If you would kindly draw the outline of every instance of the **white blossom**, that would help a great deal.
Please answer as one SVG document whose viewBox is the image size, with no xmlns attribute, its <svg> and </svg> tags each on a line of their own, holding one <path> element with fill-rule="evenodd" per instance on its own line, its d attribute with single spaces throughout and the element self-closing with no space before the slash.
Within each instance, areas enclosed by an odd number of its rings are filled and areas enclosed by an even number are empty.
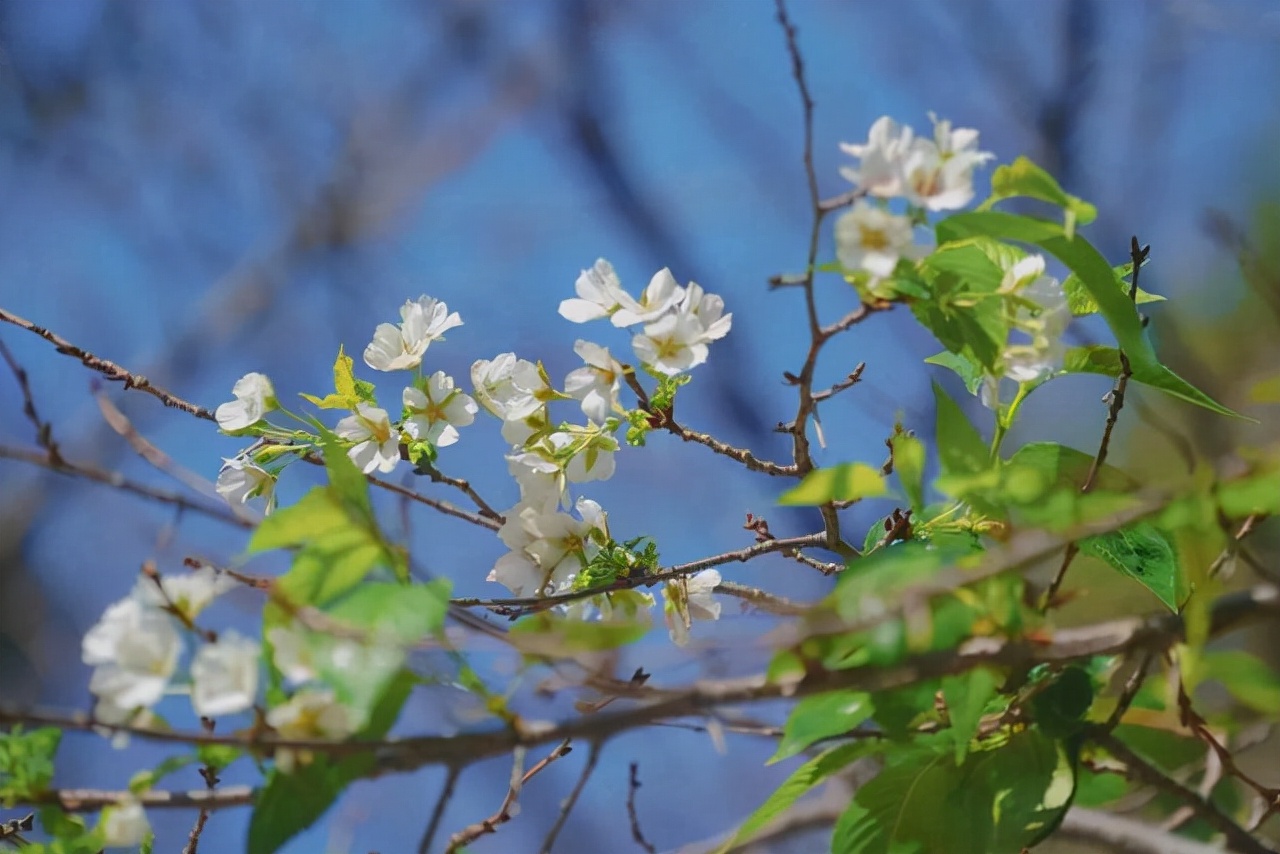
<svg viewBox="0 0 1280 854">
<path fill-rule="evenodd" d="M 238 456 L 233 458 L 225 458 L 216 480 L 215 489 L 230 503 L 246 504 L 250 498 L 263 497 L 266 501 L 266 512 L 270 512 L 275 507 L 275 497 L 274 490 L 277 478 L 245 456 Z"/>
<path fill-rule="evenodd" d="M 718 620 L 721 613 L 721 604 L 715 597 L 713 591 L 722 581 L 721 575 L 716 569 L 707 569 L 680 581 L 668 582 L 664 587 L 664 612 L 671 639 L 678 645 L 683 646 L 689 641 L 689 632 L 693 620 Z"/>
<path fill-rule="evenodd" d="M 874 122 L 870 130 L 868 142 L 864 145 L 842 143 L 840 147 L 847 154 L 860 158 L 859 169 L 847 166 L 840 168 L 842 176 L 870 195 L 882 198 L 891 198 L 901 195 L 903 190 L 903 159 L 912 142 L 914 132 L 908 127 L 900 127 L 891 117 L 885 116 Z"/>
<path fill-rule="evenodd" d="M 909 218 L 893 214 L 881 207 L 859 199 L 850 210 L 841 215 L 835 225 L 837 254 L 841 264 L 848 270 L 864 270 L 877 278 L 885 278 L 892 275 L 900 258 L 913 258 L 919 254 L 913 242 L 913 228 Z"/>
<path fill-rule="evenodd" d="M 254 372 L 244 375 L 234 386 L 232 392 L 235 400 L 217 406 L 215 418 L 220 428 L 228 432 L 232 432 L 244 429 L 257 423 L 269 412 L 278 406 L 273 387 L 269 379 L 263 374 Z"/>
<path fill-rule="evenodd" d="M 275 626 L 267 631 L 266 636 L 271 646 L 273 662 L 289 683 L 296 685 L 315 679 L 319 674 L 319 663 L 315 654 L 315 645 L 311 643 L 308 630 L 296 624 L 285 626 Z"/>
<path fill-rule="evenodd" d="M 708 354 L 705 329 L 697 316 L 689 313 L 674 312 L 667 314 L 644 326 L 643 333 L 634 336 L 632 342 L 636 355 L 643 363 L 664 374 L 675 375 L 689 370 L 706 361 Z"/>
<path fill-rule="evenodd" d="M 935 132 L 933 141 L 922 137 L 914 139 L 903 161 L 904 194 L 911 203 L 933 211 L 961 209 L 973 199 L 973 169 L 995 157 L 990 152 L 977 151 L 978 131 L 966 128 L 952 130 L 949 121 L 939 120 L 931 114 Z"/>
<path fill-rule="evenodd" d="M 629 300 L 612 265 L 604 259 L 598 259 L 590 270 L 583 270 L 575 283 L 575 290 L 579 297 L 562 301 L 559 307 L 559 314 L 569 320 L 578 323 L 608 317 L 621 308 L 624 299 Z"/>
<path fill-rule="evenodd" d="M 732 314 L 724 314 L 724 301 L 720 296 L 707 293 L 696 283 L 690 282 L 677 309 L 679 313 L 696 317 L 703 329 L 702 340 L 706 342 L 718 340 L 729 333 L 732 323 Z"/>
<path fill-rule="evenodd" d="M 192 686 L 192 704 L 197 714 L 210 717 L 232 714 L 251 708 L 255 702 L 259 673 L 260 646 L 257 642 L 241 636 L 236 631 L 228 631 L 215 642 L 203 645 L 197 653 L 191 666 Z"/>
<path fill-rule="evenodd" d="M 96 666 L 90 680 L 90 692 L 121 710 L 152 706 L 162 697 L 176 667 L 181 648 L 181 638 L 170 617 L 162 611 L 148 607 L 134 598 L 127 598 L 110 606 L 98 623 L 87 632 L 82 644 L 82 656 L 85 663 Z"/>
<path fill-rule="evenodd" d="M 517 596 L 546 595 L 568 589 L 579 571 L 600 549 L 591 532 L 597 531 L 607 539 L 607 516 L 598 503 L 581 497 L 575 506 L 580 518 L 562 512 L 518 505 L 507 514 L 507 521 L 498 534 L 511 550 L 496 562 L 486 580 L 504 584 Z"/>
<path fill-rule="evenodd" d="M 566 479 L 559 465 L 536 451 L 523 451 L 506 456 L 509 472 L 516 479 L 521 491 L 521 505 L 552 509 L 559 505 L 564 498 Z"/>
<path fill-rule="evenodd" d="M 402 321 L 399 325 L 384 323 L 377 325 L 372 342 L 364 350 L 364 361 L 375 370 L 388 371 L 416 368 L 420 365 L 423 355 L 433 341 L 442 339 L 443 333 L 463 324 L 457 312 L 449 313 L 445 302 L 423 295 L 416 301 L 406 301 L 400 310 Z"/>
<path fill-rule="evenodd" d="M 143 808 L 137 800 L 129 798 L 103 810 L 100 828 L 102 832 L 103 844 L 106 848 L 132 848 L 140 845 L 152 830 Z"/>
<path fill-rule="evenodd" d="M 617 439 L 593 424 L 586 429 L 579 428 L 577 433 L 556 432 L 550 435 L 548 441 L 556 453 L 572 447 L 571 453 L 564 465 L 564 476 L 570 482 L 578 483 L 609 479 L 615 472 L 615 454 L 619 447 Z"/>
<path fill-rule="evenodd" d="M 399 447 L 400 439 L 398 432 L 392 429 L 387 411 L 360 402 L 354 415 L 343 418 L 335 425 L 334 432 L 341 437 L 355 443 L 348 451 L 348 456 L 361 471 L 368 474 L 376 470 L 386 473 L 392 471 L 401 460 Z"/>
<path fill-rule="evenodd" d="M 459 437 L 457 428 L 472 424 L 479 407 L 471 397 L 455 387 L 454 380 L 442 371 L 438 371 L 425 381 L 423 387 L 413 386 L 405 388 L 402 396 L 404 408 L 409 412 L 404 424 L 404 431 L 414 439 L 430 442 L 437 447 L 445 447 L 456 443 Z"/>
<path fill-rule="evenodd" d="M 663 269 L 654 274 L 638 301 L 622 291 L 622 307 L 612 314 L 611 321 L 614 326 L 623 328 L 640 323 L 648 323 L 657 319 L 679 303 L 684 297 L 684 289 L 679 286 L 668 267 Z"/>
<path fill-rule="evenodd" d="M 612 357 L 608 348 L 580 339 L 575 342 L 574 350 L 586 363 L 585 367 L 576 369 L 567 375 L 565 381 L 565 393 L 581 401 L 582 411 L 594 422 L 603 424 L 619 404 L 619 394 L 624 370 L 622 364 Z"/>
<path fill-rule="evenodd" d="M 155 608 L 174 607 L 189 619 L 194 619 L 218 596 L 237 586 L 235 579 L 212 566 L 205 564 L 185 573 L 153 577 L 144 575 L 137 580 L 131 596 L 145 606 Z"/>
</svg>

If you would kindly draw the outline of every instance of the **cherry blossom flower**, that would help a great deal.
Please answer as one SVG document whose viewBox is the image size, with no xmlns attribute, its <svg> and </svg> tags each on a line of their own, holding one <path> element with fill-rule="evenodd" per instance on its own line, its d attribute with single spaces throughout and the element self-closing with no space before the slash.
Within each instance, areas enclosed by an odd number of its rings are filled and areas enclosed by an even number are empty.
<svg viewBox="0 0 1280 854">
<path fill-rule="evenodd" d="M 464 323 L 457 312 L 449 313 L 445 302 L 423 295 L 416 301 L 406 301 L 400 310 L 402 321 L 399 325 L 384 323 L 377 325 L 372 342 L 364 350 L 364 359 L 367 365 L 377 370 L 386 371 L 414 369 L 420 365 L 423 356 L 433 341 L 442 340 L 443 333 Z"/>
<path fill-rule="evenodd" d="M 565 379 L 565 393 L 581 401 L 582 411 L 594 422 L 603 424 L 619 405 L 619 397 L 624 367 L 612 356 L 608 348 L 580 339 L 575 342 L 574 351 L 586 362 L 586 366 L 570 372 Z"/>
<path fill-rule="evenodd" d="M 103 808 L 100 827 L 103 843 L 106 848 L 133 848 L 142 844 L 151 831 L 151 827 L 142 806 L 137 800 L 130 798 L 121 801 L 114 806 Z"/>
<path fill-rule="evenodd" d="M 148 607 L 134 598 L 127 598 L 110 606 L 99 622 L 86 633 L 82 643 L 82 657 L 85 663 L 96 667 L 90 681 L 90 692 L 120 710 L 150 707 L 162 697 L 175 670 L 181 649 L 181 638 L 170 617 L 160 610 Z"/>
<path fill-rule="evenodd" d="M 316 659 L 314 644 L 310 643 L 308 630 L 296 624 L 285 626 L 275 626 L 267 631 L 266 636 L 272 651 L 272 660 L 288 682 L 295 685 L 310 681 L 318 677 L 319 671 L 319 664 Z"/>
<path fill-rule="evenodd" d="M 723 338 L 730 331 L 732 323 L 732 313 L 724 315 L 724 301 L 720 296 L 707 293 L 696 283 L 690 282 L 677 309 L 679 313 L 696 317 L 703 329 L 702 340 L 706 343 Z"/>
<path fill-rule="evenodd" d="M 708 349 L 705 336 L 707 331 L 695 314 L 675 312 L 667 314 L 644 326 L 643 333 L 633 336 L 632 344 L 637 356 L 642 362 L 655 370 L 670 376 L 685 372 L 705 362 L 708 356 Z"/>
<path fill-rule="evenodd" d="M 974 197 L 973 170 L 994 157 L 992 153 L 977 151 L 978 131 L 966 128 L 952 130 L 950 121 L 939 120 L 931 114 L 935 132 L 933 141 L 922 137 L 912 141 L 902 164 L 904 183 L 904 194 L 911 203 L 933 211 L 952 210 L 965 207 Z"/>
<path fill-rule="evenodd" d="M 867 194 L 883 198 L 891 198 L 901 195 L 903 191 L 902 161 L 912 142 L 913 132 L 910 127 L 900 126 L 887 115 L 875 121 L 870 129 L 868 142 L 864 145 L 841 143 L 840 148 L 847 154 L 859 158 L 861 162 L 858 169 L 846 165 L 840 169 L 841 175 Z"/>
<path fill-rule="evenodd" d="M 837 254 L 841 264 L 848 270 L 864 270 L 877 278 L 885 278 L 892 275 L 900 258 L 916 258 L 920 252 L 913 242 L 913 228 L 909 218 L 892 214 L 883 208 L 860 199 L 837 220 L 835 227 Z"/>
<path fill-rule="evenodd" d="M 276 480 L 272 474 L 252 461 L 249 457 L 243 455 L 232 458 L 225 458 L 215 484 L 215 489 L 228 503 L 246 504 L 250 498 L 263 497 L 266 501 L 265 513 L 274 509 L 276 501 L 274 491 Z"/>
<path fill-rule="evenodd" d="M 692 620 L 718 620 L 721 612 L 721 603 L 715 598 L 713 591 L 722 581 L 721 575 L 716 569 L 707 569 L 681 581 L 668 582 L 664 587 L 664 613 L 671 639 L 678 645 L 683 646 L 688 643 Z"/>
<path fill-rule="evenodd" d="M 361 402 L 353 415 L 343 418 L 335 425 L 334 432 L 341 437 L 355 443 L 347 452 L 351 461 L 367 475 L 375 470 L 385 473 L 392 471 L 400 461 L 400 435 L 392 429 L 387 411 Z"/>
<path fill-rule="evenodd" d="M 197 653 L 191 666 L 193 707 L 198 715 L 212 717 L 240 712 L 252 707 L 255 701 L 259 674 L 260 645 L 256 642 L 243 637 L 233 630 L 221 635 L 216 642 L 203 645 Z"/>
<path fill-rule="evenodd" d="M 562 512 L 518 505 L 510 511 L 499 535 L 511 551 L 496 562 L 487 579 L 507 586 L 516 596 L 547 595 L 568 589 L 579 571 L 599 550 L 593 531 L 607 539 L 607 515 L 598 503 L 581 497 L 575 506 L 580 518 Z"/>
<path fill-rule="evenodd" d="M 624 300 L 631 301 L 630 296 L 626 294 L 614 269 L 608 261 L 602 258 L 597 260 L 591 269 L 582 271 L 575 284 L 575 290 L 579 297 L 563 300 L 559 307 L 559 314 L 568 320 L 580 323 L 608 317 L 621 308 Z"/>
<path fill-rule="evenodd" d="M 684 289 L 679 286 L 668 268 L 663 268 L 654 275 L 638 301 L 622 292 L 622 307 L 612 314 L 611 321 L 614 326 L 622 328 L 641 323 L 647 323 L 655 320 L 663 315 L 679 303 L 685 295 Z"/>
<path fill-rule="evenodd" d="M 232 392 L 235 400 L 217 406 L 215 418 L 220 428 L 228 432 L 233 432 L 247 428 L 260 421 L 269 412 L 275 409 L 278 405 L 272 384 L 264 374 L 254 372 L 244 375 L 234 386 Z"/>
<path fill-rule="evenodd" d="M 137 580 L 131 596 L 146 607 L 163 609 L 172 606 L 188 619 L 194 619 L 216 598 L 236 586 L 237 582 L 232 577 L 210 565 L 202 565 L 189 572 L 155 577 L 144 575 Z"/>
<path fill-rule="evenodd" d="M 471 425 L 478 410 L 476 402 L 468 395 L 455 387 L 454 380 L 442 371 L 437 371 L 420 386 L 412 386 L 404 389 L 402 400 L 408 415 L 404 422 L 404 431 L 414 439 L 429 442 L 438 447 L 445 447 L 456 443 L 459 437 L 457 427 Z"/>
<path fill-rule="evenodd" d="M 284 739 L 306 740 L 318 738 L 340 740 L 352 734 L 358 727 L 351 709 L 338 702 L 333 690 L 302 688 L 284 703 L 268 710 L 265 721 Z M 312 756 L 310 752 L 278 748 L 275 752 L 276 767 L 287 774 L 300 765 L 310 763 Z"/>
</svg>

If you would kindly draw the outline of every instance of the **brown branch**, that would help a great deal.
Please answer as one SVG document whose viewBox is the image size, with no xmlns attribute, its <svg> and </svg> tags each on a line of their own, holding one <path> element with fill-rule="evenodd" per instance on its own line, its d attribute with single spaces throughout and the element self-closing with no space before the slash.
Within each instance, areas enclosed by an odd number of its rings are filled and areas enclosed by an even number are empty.
<svg viewBox="0 0 1280 854">
<path fill-rule="evenodd" d="M 242 517 L 227 508 L 194 501 L 177 493 L 159 489 L 129 480 L 119 473 L 82 463 L 74 463 L 62 458 L 55 464 L 44 451 L 0 445 L 0 457 L 39 466 L 64 476 L 81 478 L 150 500 L 173 505 L 181 509 L 203 514 L 235 526 L 251 529 L 257 524 L 253 519 Z"/>
<path fill-rule="evenodd" d="M 504 520 L 503 516 L 492 508 L 476 491 L 468 480 L 446 475 L 430 465 L 421 468 L 433 482 L 439 482 L 450 486 L 464 493 L 476 506 L 481 516 L 501 525 Z"/>
<path fill-rule="evenodd" d="M 484 607 L 505 615 L 514 617 L 595 596 L 640 587 L 647 587 L 692 574 L 705 569 L 733 562 L 744 562 L 768 553 L 820 546 L 825 542 L 825 535 L 820 533 L 797 537 L 768 540 L 740 550 L 720 554 L 664 569 L 650 575 L 637 575 L 618 579 L 611 585 L 541 597 L 517 598 L 464 598 L 451 600 L 452 604 L 463 607 Z"/>
<path fill-rule="evenodd" d="M 198 812 L 197 817 L 188 838 L 187 845 L 182 849 L 182 854 L 197 854 L 200 838 L 207 823 L 210 813 L 207 808 L 201 807 Z M 220 780 L 216 770 L 212 765 L 206 764 L 199 769 L 200 775 L 205 782 L 207 791 L 213 794 Z M 205 732 L 212 734 L 216 725 L 212 718 L 202 717 L 200 721 Z"/>
<path fill-rule="evenodd" d="M 640 827 L 639 818 L 636 803 L 636 795 L 641 785 L 638 778 L 638 763 L 633 761 L 629 764 L 628 791 L 626 806 L 633 840 L 649 854 L 657 854 L 657 848 L 646 839 Z"/>
<path fill-rule="evenodd" d="M 735 460 L 750 470 L 774 476 L 794 477 L 799 473 L 796 465 L 785 465 L 758 458 L 746 449 L 738 448 L 704 433 L 692 430 L 666 417 L 661 426 L 669 432 L 687 442 L 692 442 L 706 446 L 715 452 Z"/>
<path fill-rule="evenodd" d="M 23 414 L 35 428 L 37 444 L 44 448 L 51 463 L 58 464 L 62 459 L 58 446 L 52 435 L 52 424 L 41 419 L 37 411 L 27 372 L 17 361 L 2 340 L 0 340 L 0 355 L 7 364 L 19 387 L 23 400 Z"/>
<path fill-rule="evenodd" d="M 582 772 L 570 794 L 563 802 L 555 822 L 544 839 L 538 854 L 550 854 L 558 836 L 596 767 L 603 743 L 599 741 L 593 741 L 590 746 L 586 762 Z"/>
<path fill-rule="evenodd" d="M 197 417 L 213 422 L 215 418 L 210 410 L 187 401 L 151 383 L 144 377 L 136 375 L 113 362 L 101 358 L 75 345 L 53 332 L 0 307 L 0 321 L 7 322 L 32 332 L 55 346 L 57 352 L 75 358 L 110 381 L 123 383 L 125 389 L 135 389 L 151 394 L 167 406 L 179 409 Z"/>
<path fill-rule="evenodd" d="M 461 772 L 461 766 L 449 766 L 446 773 L 446 777 L 440 794 L 435 804 L 430 818 L 419 843 L 418 854 L 429 854 L 431 843 L 443 817 L 446 808 L 454 793 L 456 784 Z"/>
<path fill-rule="evenodd" d="M 1105 399 L 1109 405 L 1103 433 L 1099 446 L 1080 491 L 1083 495 L 1089 493 L 1095 485 L 1096 478 L 1107 458 L 1113 431 L 1124 405 L 1128 382 L 1132 375 L 1132 369 L 1127 355 L 1120 349 L 1119 354 L 1121 370 L 1113 387 Z M 1041 610 L 1046 611 L 1051 607 L 1070 567 L 1079 550 L 1077 542 L 1073 541 L 1068 544 L 1058 570 L 1050 582 L 1041 601 Z M 1131 239 L 1131 254 L 1132 270 L 1129 297 L 1135 308 L 1140 271 L 1149 254 L 1150 246 L 1142 246 L 1134 235 Z"/>
<path fill-rule="evenodd" d="M 1161 770 L 1142 757 L 1115 735 L 1098 729 L 1088 732 L 1089 739 L 1126 765 L 1127 776 L 1147 784 L 1191 807 L 1199 818 L 1224 835 L 1231 850 L 1245 854 L 1275 854 L 1275 850 L 1250 834 L 1210 801 L 1183 784 L 1169 777 Z"/>
<path fill-rule="evenodd" d="M 491 816 L 467 827 L 454 834 L 450 839 L 445 854 L 452 854 L 460 848 L 471 843 L 483 835 L 496 833 L 498 827 L 512 819 L 512 811 L 517 803 L 522 788 L 531 779 L 554 762 L 572 751 L 569 739 L 565 739 L 549 754 L 525 772 L 521 773 L 524 750 L 516 748 L 511 783 L 499 809 Z"/>
<path fill-rule="evenodd" d="M 136 800 L 146 809 L 198 809 L 210 811 L 252 805 L 257 794 L 256 790 L 248 786 L 232 786 L 214 790 L 208 789 L 185 791 L 148 790 L 141 792 L 89 789 L 57 789 L 44 792 L 27 801 L 33 805 L 55 805 L 67 812 L 94 812 L 128 799 Z"/>
</svg>

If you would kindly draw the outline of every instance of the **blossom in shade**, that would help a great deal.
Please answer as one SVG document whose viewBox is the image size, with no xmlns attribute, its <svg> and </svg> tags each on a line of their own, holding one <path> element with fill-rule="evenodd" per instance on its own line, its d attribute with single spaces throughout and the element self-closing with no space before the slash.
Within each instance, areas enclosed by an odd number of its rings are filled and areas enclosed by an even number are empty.
<svg viewBox="0 0 1280 854">
<path fill-rule="evenodd" d="M 837 220 L 835 227 L 837 254 L 841 264 L 849 271 L 863 270 L 880 279 L 892 275 L 900 259 L 916 257 L 919 253 L 913 242 L 913 228 L 909 218 L 893 214 L 883 208 L 860 199 Z"/>
</svg>

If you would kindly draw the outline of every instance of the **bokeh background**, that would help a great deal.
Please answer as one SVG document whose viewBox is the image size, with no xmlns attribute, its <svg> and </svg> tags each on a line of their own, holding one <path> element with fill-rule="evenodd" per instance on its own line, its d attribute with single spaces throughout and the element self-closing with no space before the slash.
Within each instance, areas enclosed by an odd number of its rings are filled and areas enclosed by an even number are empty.
<svg viewBox="0 0 1280 854">
<path fill-rule="evenodd" d="M 0 21 L 0 304 L 205 406 L 216 406 L 245 371 L 268 372 L 282 397 L 325 392 L 338 344 L 356 355 L 405 299 L 429 293 L 460 312 L 466 324 L 430 350 L 429 365 L 465 379 L 472 361 L 508 350 L 544 361 L 554 379 L 576 366 L 571 343 L 582 336 L 629 354 L 625 336 L 607 327 L 576 327 L 555 314 L 581 269 L 608 257 L 634 293 L 662 266 L 725 297 L 735 325 L 679 399 L 683 422 L 784 461 L 788 445 L 772 428 L 794 415 L 794 396 L 780 376 L 799 367 L 806 342 L 798 293 L 766 289 L 767 276 L 802 268 L 808 227 L 798 98 L 773 5 L 769 0 L 330 0 L 303 4 L 281 0 L 2 0 Z M 1252 411 L 1247 390 L 1279 365 L 1280 4 L 1266 0 L 791 0 L 816 106 L 815 157 L 824 196 L 841 192 L 839 141 L 859 141 L 882 113 L 927 131 L 929 111 L 982 131 L 982 146 L 1006 162 L 1025 152 L 1102 211 L 1088 236 L 1117 264 L 1135 233 L 1154 247 L 1142 284 L 1172 301 L 1151 307 L 1153 337 L 1173 368 L 1229 405 Z M 0 699 L 85 708 L 88 698 L 78 642 L 106 605 L 127 593 L 144 559 L 176 572 L 187 554 L 231 563 L 245 545 L 242 531 L 0 458 Z M 611 741 L 558 850 L 607 851 L 630 847 L 625 810 L 627 763 L 640 761 L 640 822 L 662 851 L 716 834 L 744 816 L 791 768 L 763 766 L 770 744 L 729 734 L 722 754 L 706 733 L 655 727 Z M 655 534 L 668 564 L 750 544 L 744 513 L 764 514 L 778 536 L 816 531 L 812 515 L 773 507 L 780 484 L 658 434 L 643 451 L 623 450 L 615 480 L 582 490 L 608 508 L 614 535 Z M 865 360 L 865 380 L 821 409 L 828 445 L 818 461 L 880 460 L 895 418 L 928 435 L 931 377 L 964 392 L 920 360 L 936 350 L 903 310 L 868 321 L 828 348 L 818 384 L 831 383 Z M 37 402 L 68 458 L 106 466 L 148 483 L 175 486 L 105 424 L 84 369 L 13 326 L 0 335 L 30 375 Z M 443 777 L 427 771 L 357 786 L 289 852 L 411 851 Z M 1167 476 L 1184 441 L 1212 460 L 1268 431 L 1190 411 L 1142 391 L 1122 420 L 1117 455 L 1152 480 Z M 661 632 L 619 666 L 644 665 L 663 684 L 759 667 L 768 620 L 725 602 L 725 620 L 700 632 L 695 656 L 676 655 Z M 494 537 L 416 507 L 403 517 L 386 505 L 422 567 L 452 578 L 460 595 L 501 595 L 484 577 L 503 549 Z M 105 389 L 138 430 L 182 468 L 210 481 L 238 442 L 145 396 Z M 1105 380 L 1072 377 L 1033 397 L 1013 443 L 1036 438 L 1096 448 Z M 475 851 L 533 851 L 582 766 L 578 755 L 555 765 L 524 792 L 522 814 Z M 472 481 L 500 509 L 515 502 L 496 422 L 482 420 L 441 455 L 441 469 Z M 113 788 L 164 752 L 136 741 L 123 755 L 95 737 L 72 737 L 61 754 L 61 784 Z M 446 834 L 493 812 L 507 786 L 509 763 L 495 760 L 467 772 L 443 822 Z M 400 729 L 415 732 L 484 725 L 460 694 L 442 686 L 414 697 Z M 829 580 L 777 557 L 725 574 L 800 599 L 821 595 Z M 0 376 L 0 445 L 33 446 L 17 387 Z M 213 817 L 201 850 L 233 851 L 242 846 L 247 810 Z M 210 619 L 251 629 L 258 601 L 246 593 L 219 604 Z M 520 711 L 546 718 L 571 714 L 571 696 L 525 694 Z M 161 851 L 180 847 L 192 817 L 153 813 Z M 856 304 L 839 280 L 821 281 L 820 306 L 829 320 Z M 160 708 L 177 726 L 193 723 L 179 697 Z M 314 473 L 290 472 L 282 497 L 300 495 Z M 850 514 L 850 530 L 865 530 L 885 506 Z M 1102 607 L 1151 606 L 1131 590 Z M 1102 340 L 1105 329 L 1084 322 L 1075 340 Z M 438 497 L 455 497 L 402 473 L 395 476 Z M 491 673 L 510 665 L 477 653 Z M 785 850 L 818 850 L 815 836 Z M 199 789 L 194 772 L 170 782 Z"/>
</svg>

